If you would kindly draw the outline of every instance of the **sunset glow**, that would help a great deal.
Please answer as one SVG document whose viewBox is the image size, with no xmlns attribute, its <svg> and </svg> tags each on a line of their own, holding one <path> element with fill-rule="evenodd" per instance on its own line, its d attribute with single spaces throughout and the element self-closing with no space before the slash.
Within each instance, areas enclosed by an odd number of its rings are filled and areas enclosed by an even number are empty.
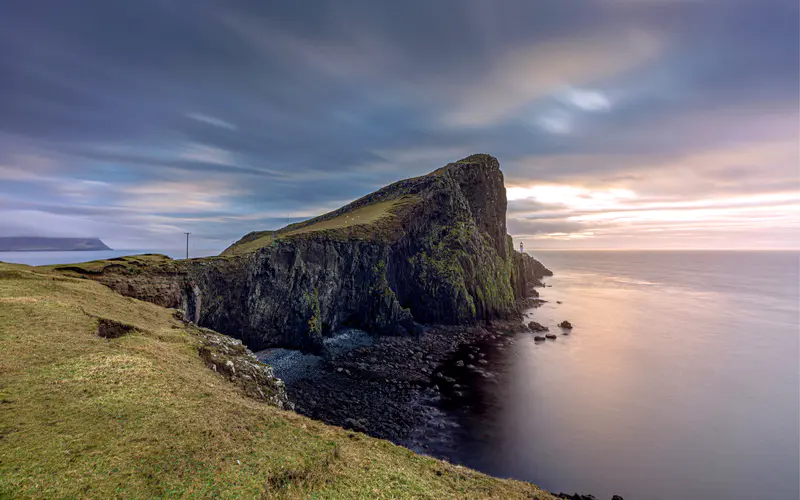
<svg viewBox="0 0 800 500">
<path fill-rule="evenodd" d="M 249 231 L 277 228 L 338 207 L 399 179 L 421 175 L 478 151 L 498 157 L 507 187 L 509 233 L 528 248 L 799 248 L 800 204 L 798 10 L 796 2 L 602 1 L 581 3 L 508 1 L 497 7 L 489 2 L 406 2 L 389 12 L 381 2 L 330 3 L 312 15 L 295 4 L 210 2 L 202 8 L 180 1 L 136 3 L 133 20 L 113 2 L 92 4 L 88 16 L 76 16 L 70 4 L 54 2 L 45 10 L 29 2 L 13 2 L 0 17 L 0 32 L 11 51 L 0 59 L 0 235 L 102 237 L 112 248 L 181 247 L 184 230 L 192 233 L 198 246 L 218 252 Z"/>
</svg>

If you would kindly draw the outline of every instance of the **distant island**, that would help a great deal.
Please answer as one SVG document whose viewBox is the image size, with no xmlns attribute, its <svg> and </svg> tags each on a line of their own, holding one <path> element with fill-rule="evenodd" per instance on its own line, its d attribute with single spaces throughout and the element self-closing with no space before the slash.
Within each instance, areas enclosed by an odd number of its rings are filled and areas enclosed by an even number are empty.
<svg viewBox="0 0 800 500">
<path fill-rule="evenodd" d="M 0 237 L 0 252 L 35 251 L 85 251 L 112 250 L 106 245 L 99 238 L 64 238 L 42 237 Z"/>
</svg>

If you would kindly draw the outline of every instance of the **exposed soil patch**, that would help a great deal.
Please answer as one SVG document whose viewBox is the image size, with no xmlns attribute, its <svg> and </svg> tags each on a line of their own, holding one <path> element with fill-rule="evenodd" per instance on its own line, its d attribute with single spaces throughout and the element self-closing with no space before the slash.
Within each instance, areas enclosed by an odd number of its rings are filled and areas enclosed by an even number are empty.
<svg viewBox="0 0 800 500">
<path fill-rule="evenodd" d="M 119 338 L 132 332 L 136 329 L 133 325 L 129 325 L 105 318 L 98 318 L 97 335 L 104 338 L 111 339 Z"/>
</svg>

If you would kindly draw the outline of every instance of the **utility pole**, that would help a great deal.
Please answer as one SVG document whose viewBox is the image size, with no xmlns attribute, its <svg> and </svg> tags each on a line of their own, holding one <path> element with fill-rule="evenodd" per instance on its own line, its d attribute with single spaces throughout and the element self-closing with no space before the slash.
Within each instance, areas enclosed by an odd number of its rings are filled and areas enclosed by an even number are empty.
<svg viewBox="0 0 800 500">
<path fill-rule="evenodd" d="M 189 235 L 192 233 L 188 232 L 183 233 L 186 235 L 186 259 L 190 258 L 189 257 Z"/>
</svg>

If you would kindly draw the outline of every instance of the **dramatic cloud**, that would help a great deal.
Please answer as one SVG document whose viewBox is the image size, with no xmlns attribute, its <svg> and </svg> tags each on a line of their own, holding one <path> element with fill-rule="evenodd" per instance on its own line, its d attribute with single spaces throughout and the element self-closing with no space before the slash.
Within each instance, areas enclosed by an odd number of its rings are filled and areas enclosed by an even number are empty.
<svg viewBox="0 0 800 500">
<path fill-rule="evenodd" d="M 798 177 L 799 6 L 792 0 L 594 0 L 529 2 L 525 0 L 451 0 L 390 3 L 365 0 L 318 0 L 312 7 L 285 2 L 198 0 L 118 2 L 45 0 L 9 3 L 0 21 L 0 163 L 0 235 L 98 236 L 117 249 L 179 249 L 185 231 L 193 232 L 196 246 L 216 252 L 250 230 L 275 228 L 334 208 L 394 180 L 424 173 L 477 151 L 499 157 L 509 190 L 509 229 L 529 247 L 798 247 L 800 188 Z"/>
</svg>

